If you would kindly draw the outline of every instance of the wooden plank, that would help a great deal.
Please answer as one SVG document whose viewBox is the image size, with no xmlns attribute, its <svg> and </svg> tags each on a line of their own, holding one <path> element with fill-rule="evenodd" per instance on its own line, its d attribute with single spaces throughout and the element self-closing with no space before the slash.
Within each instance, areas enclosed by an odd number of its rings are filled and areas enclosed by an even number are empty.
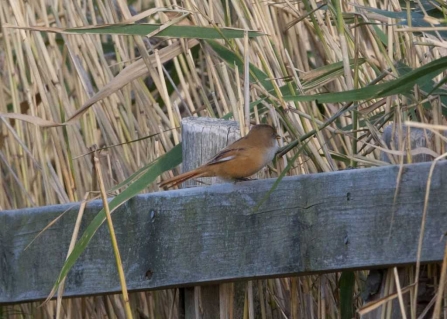
<svg viewBox="0 0 447 319">
<path fill-rule="evenodd" d="M 147 194 L 136 197 L 118 209 L 113 216 L 129 289 L 150 289 L 242 279 L 305 274 L 346 269 L 359 269 L 414 263 L 424 201 L 426 180 L 431 163 L 405 165 L 399 194 L 393 206 L 393 199 L 399 167 L 394 166 L 298 176 L 285 178 L 258 211 L 253 210 L 273 185 L 274 179 L 253 181 Z M 13 211 L 0 211 L 0 303 L 6 303 L 45 298 L 55 280 L 64 261 L 77 211 L 78 205 L 60 205 Z M 115 292 L 120 290 L 107 229 L 102 226 L 70 274 L 66 286 L 66 295 L 71 296 Z M 445 193 L 447 182 L 447 162 L 438 164 L 433 176 L 422 258 L 424 262 L 442 261 L 444 244 L 441 240 L 447 226 L 447 197 Z M 37 234 L 52 220 L 65 210 L 69 210 L 58 222 L 35 241 L 28 250 L 23 250 Z M 101 202 L 95 201 L 89 205 L 85 215 L 84 227 L 101 208 Z M 394 209 L 394 224 L 390 235 L 390 219 Z"/>
</svg>

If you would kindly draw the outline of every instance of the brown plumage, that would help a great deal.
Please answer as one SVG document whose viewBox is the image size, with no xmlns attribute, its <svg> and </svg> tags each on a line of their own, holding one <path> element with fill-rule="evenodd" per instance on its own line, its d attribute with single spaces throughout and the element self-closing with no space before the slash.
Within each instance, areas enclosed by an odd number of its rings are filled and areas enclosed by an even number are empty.
<svg viewBox="0 0 447 319">
<path fill-rule="evenodd" d="M 271 126 L 266 124 L 260 124 L 252 127 L 248 134 L 244 137 L 236 141 L 221 151 L 207 163 L 191 171 L 178 175 L 159 184 L 160 187 L 165 187 L 170 188 L 178 185 L 192 178 L 217 176 L 226 179 L 242 179 L 250 176 L 254 174 L 271 161 L 272 161 L 279 146 L 277 142 L 278 136 L 275 129 Z"/>
</svg>

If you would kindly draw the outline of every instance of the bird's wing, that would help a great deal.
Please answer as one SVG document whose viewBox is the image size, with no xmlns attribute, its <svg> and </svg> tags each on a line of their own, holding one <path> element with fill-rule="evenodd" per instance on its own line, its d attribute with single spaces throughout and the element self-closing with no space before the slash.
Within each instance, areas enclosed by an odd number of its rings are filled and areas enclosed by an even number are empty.
<svg viewBox="0 0 447 319">
<path fill-rule="evenodd" d="M 212 165 L 225 162 L 232 160 L 238 156 L 242 156 L 240 155 L 245 153 L 241 152 L 247 149 L 246 143 L 244 143 L 247 137 L 245 136 L 237 140 L 215 155 L 210 161 L 205 164 L 208 165 Z"/>
<path fill-rule="evenodd" d="M 246 149 L 244 148 L 227 148 L 229 149 L 225 149 L 220 152 L 205 165 L 212 165 L 232 160 L 238 156 L 240 156 L 240 152 Z"/>
</svg>

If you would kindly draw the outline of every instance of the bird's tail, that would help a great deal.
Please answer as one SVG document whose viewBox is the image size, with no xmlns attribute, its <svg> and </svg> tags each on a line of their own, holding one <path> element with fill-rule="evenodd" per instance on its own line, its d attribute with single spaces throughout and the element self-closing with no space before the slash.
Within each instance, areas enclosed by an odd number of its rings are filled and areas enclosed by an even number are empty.
<svg viewBox="0 0 447 319">
<path fill-rule="evenodd" d="M 181 174 L 170 179 L 164 181 L 159 184 L 160 187 L 165 187 L 170 188 L 178 185 L 192 178 L 197 177 L 205 177 L 207 174 L 201 168 L 197 168 L 197 169 Z"/>
</svg>

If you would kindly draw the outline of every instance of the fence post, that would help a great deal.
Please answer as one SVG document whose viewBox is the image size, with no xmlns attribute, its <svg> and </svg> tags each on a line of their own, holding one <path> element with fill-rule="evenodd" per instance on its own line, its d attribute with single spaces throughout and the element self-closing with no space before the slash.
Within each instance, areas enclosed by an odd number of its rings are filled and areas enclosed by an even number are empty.
<svg viewBox="0 0 447 319">
<path fill-rule="evenodd" d="M 422 148 L 437 149 L 443 153 L 447 145 L 436 140 L 436 136 L 430 130 L 419 128 L 409 127 L 405 125 L 390 124 L 384 128 L 382 139 L 389 149 L 408 152 L 408 151 Z M 396 292 L 395 281 L 395 277 L 393 273 L 393 268 L 371 270 L 366 282 L 366 288 L 363 294 L 363 298 L 370 302 L 375 301 L 392 293 Z M 379 319 L 384 318 L 388 312 L 391 318 L 397 318 L 402 317 L 401 310 L 397 299 L 395 299 L 364 315 L 362 319 Z M 398 267 L 398 273 L 399 281 L 402 288 L 411 283 L 409 276 L 409 272 L 414 272 L 414 266 Z M 402 160 L 402 164 L 433 161 L 434 157 L 429 154 L 418 154 L 411 157 L 411 162 L 406 154 Z M 387 152 L 381 151 L 381 160 L 390 163 L 396 162 L 397 164 L 401 162 L 400 156 L 390 156 Z M 410 299 L 411 293 L 403 294 L 404 305 L 407 317 L 411 317 L 410 308 Z M 425 288 L 428 280 L 426 272 L 422 272 L 419 279 L 419 285 Z M 435 294 L 433 290 L 428 292 L 429 295 Z M 419 316 L 420 310 L 415 314 Z M 441 133 L 445 136 L 445 132 Z"/>
<path fill-rule="evenodd" d="M 239 125 L 233 121 L 226 121 L 209 118 L 199 117 L 201 118 L 191 117 L 182 120 L 183 167 L 182 171 L 186 172 L 199 166 L 211 159 L 217 152 L 240 137 Z M 232 306 L 234 297 L 234 283 L 220 284 L 183 288 L 184 300 L 184 313 L 185 319 L 202 319 L 213 318 L 229 319 L 233 318 L 233 311 L 229 314 L 229 310 L 233 310 Z M 213 184 L 221 182 L 218 178 L 200 178 L 200 182 L 207 184 Z M 205 185 L 195 180 L 190 180 L 182 184 L 182 187 L 201 186 Z"/>
</svg>

